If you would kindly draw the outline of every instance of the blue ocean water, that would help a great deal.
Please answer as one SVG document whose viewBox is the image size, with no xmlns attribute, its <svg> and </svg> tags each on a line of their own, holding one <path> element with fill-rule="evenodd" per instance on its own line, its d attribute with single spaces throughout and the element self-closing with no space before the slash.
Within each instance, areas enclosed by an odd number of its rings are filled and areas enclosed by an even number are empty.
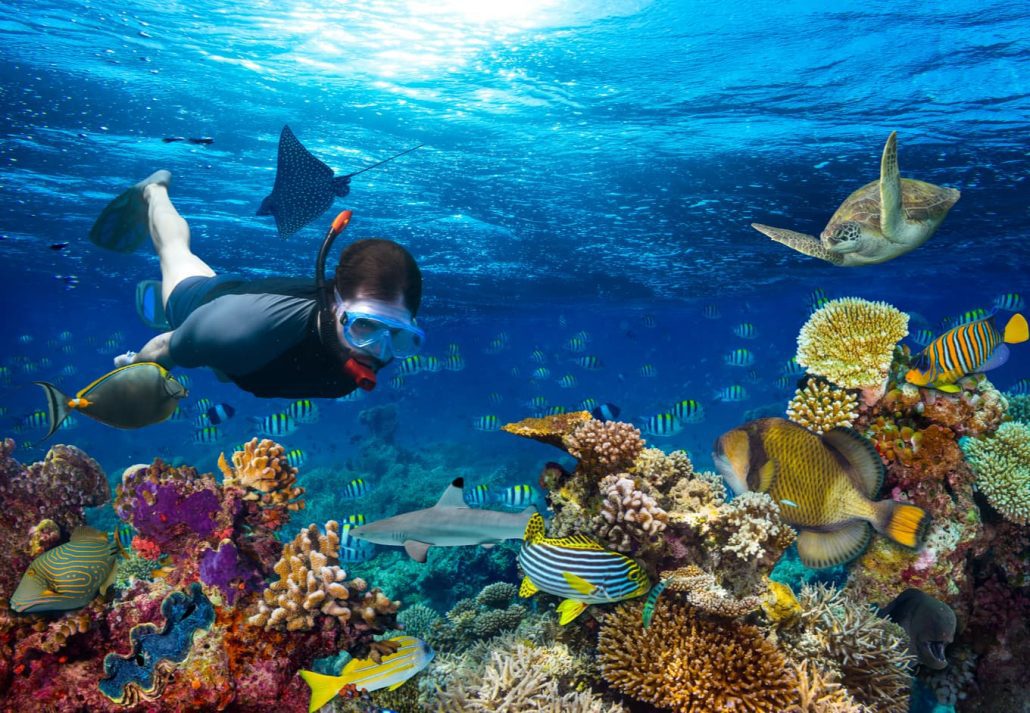
<svg viewBox="0 0 1030 713">
<path fill-rule="evenodd" d="M 154 336 L 135 316 L 135 283 L 160 276 L 149 244 L 130 256 L 102 251 L 86 240 L 91 224 L 110 197 L 160 167 L 173 172 L 172 199 L 191 227 L 193 249 L 217 271 L 252 277 L 312 275 L 320 239 L 338 209 L 355 211 L 344 239 L 381 235 L 406 245 L 423 269 L 425 285 L 419 321 L 428 334 L 425 354 L 443 357 L 457 343 L 466 368 L 413 375 L 392 386 L 396 365 L 382 372 L 380 388 L 356 401 L 319 401 L 320 419 L 279 440 L 308 454 L 308 466 L 350 471 L 369 432 L 357 414 L 373 406 L 394 406 L 398 420 L 396 441 L 407 449 L 448 452 L 440 487 L 456 474 L 476 482 L 534 482 L 548 455 L 529 441 L 473 428 L 474 420 L 492 414 L 502 424 L 534 413 L 533 398 L 574 411 L 587 399 L 618 404 L 625 420 L 645 419 L 686 398 L 703 403 L 705 419 L 653 444 L 688 450 L 699 466 L 709 468 L 714 437 L 754 414 L 781 411 L 794 386 L 776 384 L 815 292 L 887 301 L 932 325 L 1012 291 L 1030 296 L 1030 13 L 1025 3 L 940 1 L 906 7 L 884 2 L 479 2 L 63 2 L 13 0 L 0 6 L 0 240 L 4 321 L 0 361 L 12 374 L 0 393 L 3 433 L 15 433 L 22 461 L 42 457 L 44 429 L 23 422 L 46 402 L 32 380 L 54 381 L 71 393 L 111 368 L 112 358 Z M 795 253 L 748 227 L 754 221 L 817 234 L 845 196 L 878 176 L 881 149 L 891 131 L 897 131 L 902 175 L 960 189 L 962 197 L 929 243 L 889 264 L 841 269 Z M 111 473 L 158 456 L 213 471 L 218 454 L 255 435 L 249 419 L 283 411 L 290 401 L 258 399 L 195 369 L 188 404 L 204 397 L 236 408 L 218 444 L 194 445 L 191 419 L 137 431 L 115 431 L 81 416 L 52 440 L 83 447 Z M 298 234 L 280 241 L 270 218 L 254 215 L 275 177 L 277 137 L 284 124 L 337 173 L 348 173 L 418 143 L 424 148 L 354 179 L 350 195 Z M 990 378 L 1003 389 L 1030 375 L 1030 350 L 1023 346 Z M 741 346 L 755 353 L 753 368 L 729 367 L 723 356 Z M 734 384 L 747 388 L 746 401 L 719 404 L 712 394 Z M 566 343 L 581 330 L 590 334 L 584 351 L 573 353 Z M 587 372 L 572 360 L 596 355 L 604 368 Z M 743 322 L 755 325 L 755 339 L 740 339 L 732 330 Z M 212 137 L 209 145 L 161 141 L 166 137 Z"/>
</svg>

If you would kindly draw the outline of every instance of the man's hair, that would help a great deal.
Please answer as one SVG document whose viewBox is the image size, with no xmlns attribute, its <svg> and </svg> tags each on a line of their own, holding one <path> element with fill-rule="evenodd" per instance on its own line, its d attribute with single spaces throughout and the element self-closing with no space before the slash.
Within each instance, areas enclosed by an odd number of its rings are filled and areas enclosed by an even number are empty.
<svg viewBox="0 0 1030 713">
<path fill-rule="evenodd" d="M 360 240 L 349 245 L 342 253 L 335 274 L 335 286 L 342 299 L 354 298 L 359 289 L 365 297 L 392 302 L 399 294 L 403 299 L 403 303 L 413 316 L 417 313 L 421 301 L 422 285 L 421 272 L 414 258 L 404 247 L 390 240 L 373 238 Z"/>
</svg>

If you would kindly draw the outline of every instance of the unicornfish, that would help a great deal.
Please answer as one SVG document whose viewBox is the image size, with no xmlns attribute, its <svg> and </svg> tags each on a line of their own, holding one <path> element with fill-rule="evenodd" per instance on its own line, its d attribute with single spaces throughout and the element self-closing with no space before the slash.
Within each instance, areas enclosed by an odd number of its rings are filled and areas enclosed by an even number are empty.
<svg viewBox="0 0 1030 713">
<path fill-rule="evenodd" d="M 83 526 L 73 531 L 69 542 L 44 552 L 32 561 L 10 599 L 10 608 L 17 613 L 32 613 L 74 610 L 87 605 L 98 593 L 105 594 L 115 577 L 117 553 L 127 553 L 130 530 L 122 527 L 113 538 L 93 528 Z"/>
<path fill-rule="evenodd" d="M 316 711 L 335 697 L 345 686 L 353 684 L 358 690 L 363 689 L 370 692 L 382 689 L 394 690 L 425 668 L 436 654 L 425 642 L 410 636 L 398 636 L 388 640 L 399 645 L 397 652 L 382 657 L 378 663 L 370 659 L 351 659 L 344 667 L 339 676 L 325 675 L 302 669 L 299 674 L 311 688 L 309 713 Z"/>
<path fill-rule="evenodd" d="M 138 362 L 118 368 L 106 374 L 79 391 L 73 399 L 48 382 L 34 382 L 45 390 L 48 401 L 50 428 L 44 439 L 53 434 L 72 411 L 78 411 L 106 425 L 124 429 L 136 429 L 162 422 L 172 416 L 181 400 L 189 393 L 164 367 L 152 362 Z"/>
<path fill-rule="evenodd" d="M 310 153 L 298 140 L 287 124 L 283 126 L 278 147 L 277 171 L 272 192 L 263 200 L 256 214 L 260 216 L 270 215 L 274 217 L 280 237 L 286 238 L 295 233 L 324 213 L 332 204 L 335 197 L 345 197 L 349 192 L 350 178 L 401 156 L 420 147 L 416 146 L 351 174 L 336 176 L 330 167 Z"/>
<path fill-rule="evenodd" d="M 571 622 L 590 604 L 612 603 L 642 595 L 650 589 L 650 582 L 646 574 L 635 561 L 619 553 L 608 550 L 586 536 L 577 535 L 561 538 L 546 538 L 543 517 L 534 513 L 527 525 L 517 560 L 524 573 L 519 592 L 520 597 L 527 598 L 540 591 L 566 598 L 557 608 L 562 626 Z"/>
<path fill-rule="evenodd" d="M 800 531 L 797 542 L 800 559 L 809 568 L 824 568 L 850 561 L 861 554 L 869 543 L 873 529 L 897 543 L 911 549 L 919 546 L 929 526 L 930 516 L 921 508 L 889 499 L 875 500 L 884 478 L 884 466 L 872 444 L 851 428 L 835 428 L 820 436 L 783 418 L 766 418 L 749 422 L 720 436 L 714 447 L 713 458 L 717 468 L 736 494 L 752 491 L 768 493 L 779 505 L 782 518 Z"/>
</svg>

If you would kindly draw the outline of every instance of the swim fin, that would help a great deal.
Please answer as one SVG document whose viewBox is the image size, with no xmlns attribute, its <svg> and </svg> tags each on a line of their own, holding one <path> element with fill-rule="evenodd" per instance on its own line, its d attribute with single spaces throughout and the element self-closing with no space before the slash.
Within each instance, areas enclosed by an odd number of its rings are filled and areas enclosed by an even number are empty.
<svg viewBox="0 0 1030 713">
<path fill-rule="evenodd" d="M 134 252 L 147 238 L 149 233 L 147 205 L 143 198 L 143 188 L 153 183 L 169 184 L 171 180 L 171 173 L 160 169 L 114 198 L 103 210 L 89 232 L 90 241 L 103 248 L 117 252 L 128 253 Z"/>
<path fill-rule="evenodd" d="M 171 327 L 167 320 L 164 309 L 162 297 L 161 282 L 154 280 L 145 280 L 138 283 L 136 290 L 136 310 L 139 317 L 144 324 L 150 328 L 162 332 L 170 331 Z"/>
</svg>

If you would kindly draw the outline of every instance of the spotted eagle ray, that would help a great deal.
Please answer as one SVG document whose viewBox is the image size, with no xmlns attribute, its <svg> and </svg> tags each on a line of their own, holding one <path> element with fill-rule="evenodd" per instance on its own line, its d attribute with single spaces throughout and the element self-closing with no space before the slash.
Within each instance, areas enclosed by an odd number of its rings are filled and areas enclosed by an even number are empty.
<svg viewBox="0 0 1030 713">
<path fill-rule="evenodd" d="M 422 146 L 416 146 L 350 174 L 335 177 L 332 169 L 309 152 L 298 140 L 288 125 L 284 125 L 279 140 L 276 178 L 272 192 L 263 200 L 256 214 L 260 216 L 272 215 L 275 219 L 280 238 L 287 238 L 323 214 L 332 205 L 334 198 L 348 196 L 350 179 L 359 174 L 393 160 Z"/>
</svg>

